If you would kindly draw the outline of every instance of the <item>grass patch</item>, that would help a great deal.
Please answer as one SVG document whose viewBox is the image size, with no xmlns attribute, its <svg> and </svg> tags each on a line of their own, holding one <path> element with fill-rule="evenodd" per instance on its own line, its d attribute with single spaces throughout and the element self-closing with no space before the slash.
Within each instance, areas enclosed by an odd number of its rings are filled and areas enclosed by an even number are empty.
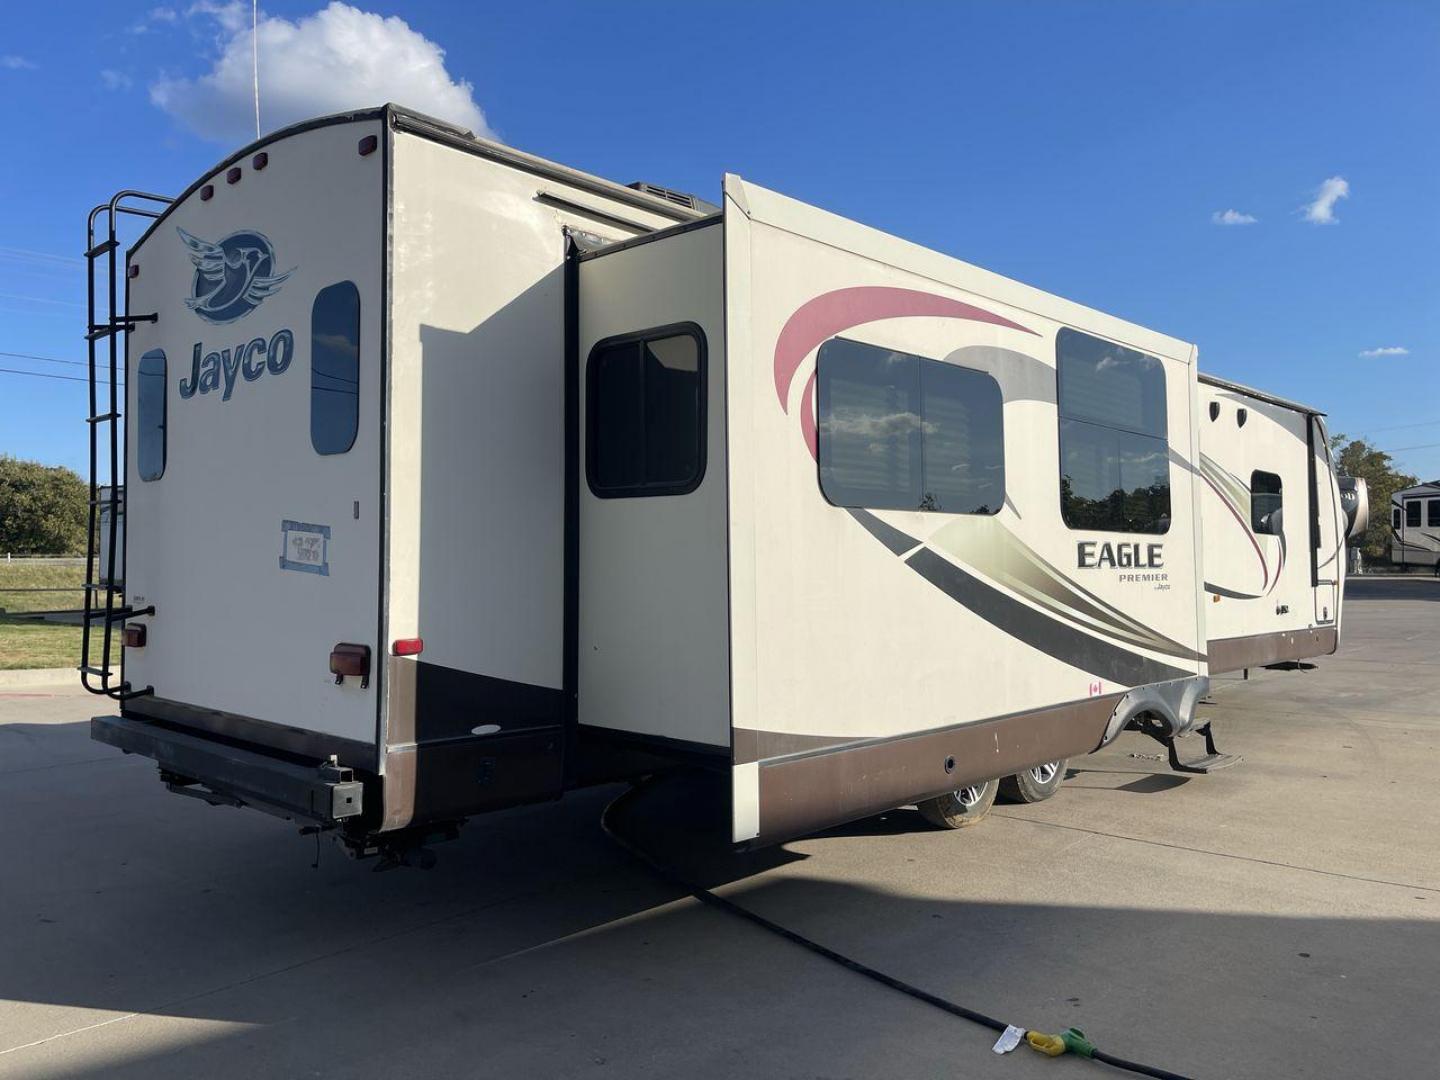
<svg viewBox="0 0 1440 1080">
<path fill-rule="evenodd" d="M 0 559 L 0 612 L 8 613 L 59 610 L 79 610 L 83 605 L 84 559 L 60 562 L 29 560 L 6 560 Z M 39 592 L 9 591 L 28 589 L 63 589 L 63 592 Z"/>
<path fill-rule="evenodd" d="M 83 559 L 62 561 L 0 560 L 0 670 L 79 667 L 81 646 L 81 627 L 76 626 L 9 617 L 18 612 L 80 610 L 84 602 L 83 586 L 85 571 Z M 112 640 L 112 663 L 119 663 L 119 644 Z M 59 589 L 64 591 L 24 592 L 16 589 Z M 97 643 L 92 649 L 98 663 L 100 649 Z"/>
</svg>

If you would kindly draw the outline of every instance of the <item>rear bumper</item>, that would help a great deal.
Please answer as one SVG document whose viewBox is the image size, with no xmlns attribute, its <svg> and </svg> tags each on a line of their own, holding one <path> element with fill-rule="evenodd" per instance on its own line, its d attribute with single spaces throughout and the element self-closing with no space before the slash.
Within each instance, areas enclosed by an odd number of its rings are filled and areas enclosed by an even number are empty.
<svg viewBox="0 0 1440 1080">
<path fill-rule="evenodd" d="M 92 718 L 91 739 L 156 760 L 163 779 L 172 789 L 213 802 L 250 806 L 279 816 L 332 824 L 359 817 L 363 811 L 364 784 L 348 768 L 327 762 L 297 762 L 177 730 L 148 721 L 118 716 L 103 716 Z"/>
</svg>

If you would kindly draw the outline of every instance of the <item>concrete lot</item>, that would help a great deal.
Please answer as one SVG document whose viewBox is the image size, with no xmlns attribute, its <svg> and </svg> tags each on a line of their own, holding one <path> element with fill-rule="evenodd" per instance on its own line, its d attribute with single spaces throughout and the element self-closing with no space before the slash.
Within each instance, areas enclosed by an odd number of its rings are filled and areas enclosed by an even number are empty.
<svg viewBox="0 0 1440 1080">
<path fill-rule="evenodd" d="M 1009 1077 L 1104 1076 L 1106 1067 L 1072 1058 L 1051 1062 L 1023 1048 L 1004 1058 L 989 1053 L 992 1034 L 884 989 L 667 889 L 608 843 L 596 821 L 613 788 L 473 822 L 433 870 L 375 874 L 326 847 L 314 871 L 315 845 L 261 814 L 206 807 L 163 792 L 150 765 L 88 742 L 93 700 L 71 689 L 0 692 L 0 1077 Z M 1245 755 L 1239 768 L 1197 779 L 1169 774 L 1155 744 L 1134 734 L 1082 761 L 1057 799 L 1034 807 L 998 807 L 989 822 L 960 834 L 929 831 L 912 811 L 899 811 L 746 860 L 708 858 L 705 871 L 734 899 L 900 977 L 1026 1027 L 1080 1026 L 1104 1049 L 1197 1077 L 1434 1077 L 1440 988 L 1440 583 L 1370 578 L 1353 583 L 1342 652 L 1306 672 L 1265 672 L 1218 686 L 1211 710 L 1222 749 Z"/>
</svg>

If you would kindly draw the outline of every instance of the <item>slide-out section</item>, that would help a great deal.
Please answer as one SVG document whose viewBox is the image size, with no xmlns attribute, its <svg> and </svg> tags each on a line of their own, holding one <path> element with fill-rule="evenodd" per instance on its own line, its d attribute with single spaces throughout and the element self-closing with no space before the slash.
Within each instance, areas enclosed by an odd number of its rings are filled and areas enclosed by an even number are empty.
<svg viewBox="0 0 1440 1080">
<path fill-rule="evenodd" d="M 1191 473 L 1194 347 L 1034 290 L 729 177 L 725 196 L 734 729 L 734 840 L 772 841 L 1097 748 L 1119 699 L 1134 686 L 1193 679 L 1200 669 L 1195 496 Z"/>
<path fill-rule="evenodd" d="M 730 744 L 727 559 L 726 358 L 722 271 L 723 227 L 718 219 L 586 256 L 578 264 L 578 371 L 579 429 L 578 704 L 580 721 L 587 734 L 727 758 Z"/>
</svg>

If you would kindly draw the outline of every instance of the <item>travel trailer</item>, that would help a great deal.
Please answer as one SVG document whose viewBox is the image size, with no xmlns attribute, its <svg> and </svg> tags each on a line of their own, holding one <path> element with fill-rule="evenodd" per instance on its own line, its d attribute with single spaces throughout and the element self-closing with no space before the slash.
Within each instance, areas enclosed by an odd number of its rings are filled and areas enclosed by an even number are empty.
<svg viewBox="0 0 1440 1080">
<path fill-rule="evenodd" d="M 1169 745 L 1176 765 L 1198 771 L 1227 763 L 1217 751 L 1187 765 L 1175 755 L 1175 739 L 1196 729 L 1214 640 L 1296 633 L 1303 614 L 1308 645 L 1327 652 L 1337 641 L 1342 569 L 1333 480 L 1319 417 L 1225 384 L 1199 382 L 1195 348 L 750 184 L 725 176 L 720 206 L 651 185 L 622 188 L 391 105 L 280 130 L 226 159 L 173 202 L 127 192 L 92 214 L 92 260 L 109 267 L 112 305 L 92 314 L 92 368 L 120 367 L 126 380 L 125 440 L 114 439 L 120 403 L 99 403 L 91 426 L 128 490 L 123 572 L 116 589 L 96 589 L 91 640 L 123 628 L 121 667 L 86 657 L 82 678 L 119 702 L 119 713 L 94 719 L 97 740 L 158 761 L 170 789 L 216 804 L 247 805 L 334 831 L 353 853 L 399 857 L 477 813 L 669 768 L 701 768 L 724 774 L 730 790 L 733 841 L 764 844 L 915 801 L 948 826 L 973 821 L 995 779 L 1054 776 L 1054 766 L 1137 726 Z M 1250 486 L 1229 493 L 1254 532 L 1252 513 L 1299 522 L 1267 534 L 1262 559 L 1289 559 L 1297 578 L 1215 570 L 1214 585 L 1264 599 L 1265 620 L 1246 615 L 1240 595 L 1212 605 L 1206 557 L 1207 425 L 1216 433 L 1210 456 Z M 1220 428 L 1249 408 L 1255 462 L 1269 462 L 1260 432 L 1298 431 L 1305 458 L 1277 460 L 1275 490 L 1254 480 L 1250 457 L 1231 458 Z M 132 208 L 152 220 L 121 262 L 114 221 Z M 1230 650 L 1230 662 L 1264 662 L 1286 650 Z M 1270 604 L 1290 604 L 1295 618 L 1270 622 Z"/>
<path fill-rule="evenodd" d="M 1210 675 L 1333 654 L 1338 644 L 1347 534 L 1362 532 L 1366 524 L 1348 512 L 1332 465 L 1323 414 L 1318 410 L 1203 374 L 1199 375 L 1199 434 L 1207 663 Z"/>
<path fill-rule="evenodd" d="M 1402 566 L 1419 566 L 1433 569 L 1436 574 L 1440 574 L 1440 479 L 1395 492 L 1391 501 L 1391 561 Z"/>
</svg>

